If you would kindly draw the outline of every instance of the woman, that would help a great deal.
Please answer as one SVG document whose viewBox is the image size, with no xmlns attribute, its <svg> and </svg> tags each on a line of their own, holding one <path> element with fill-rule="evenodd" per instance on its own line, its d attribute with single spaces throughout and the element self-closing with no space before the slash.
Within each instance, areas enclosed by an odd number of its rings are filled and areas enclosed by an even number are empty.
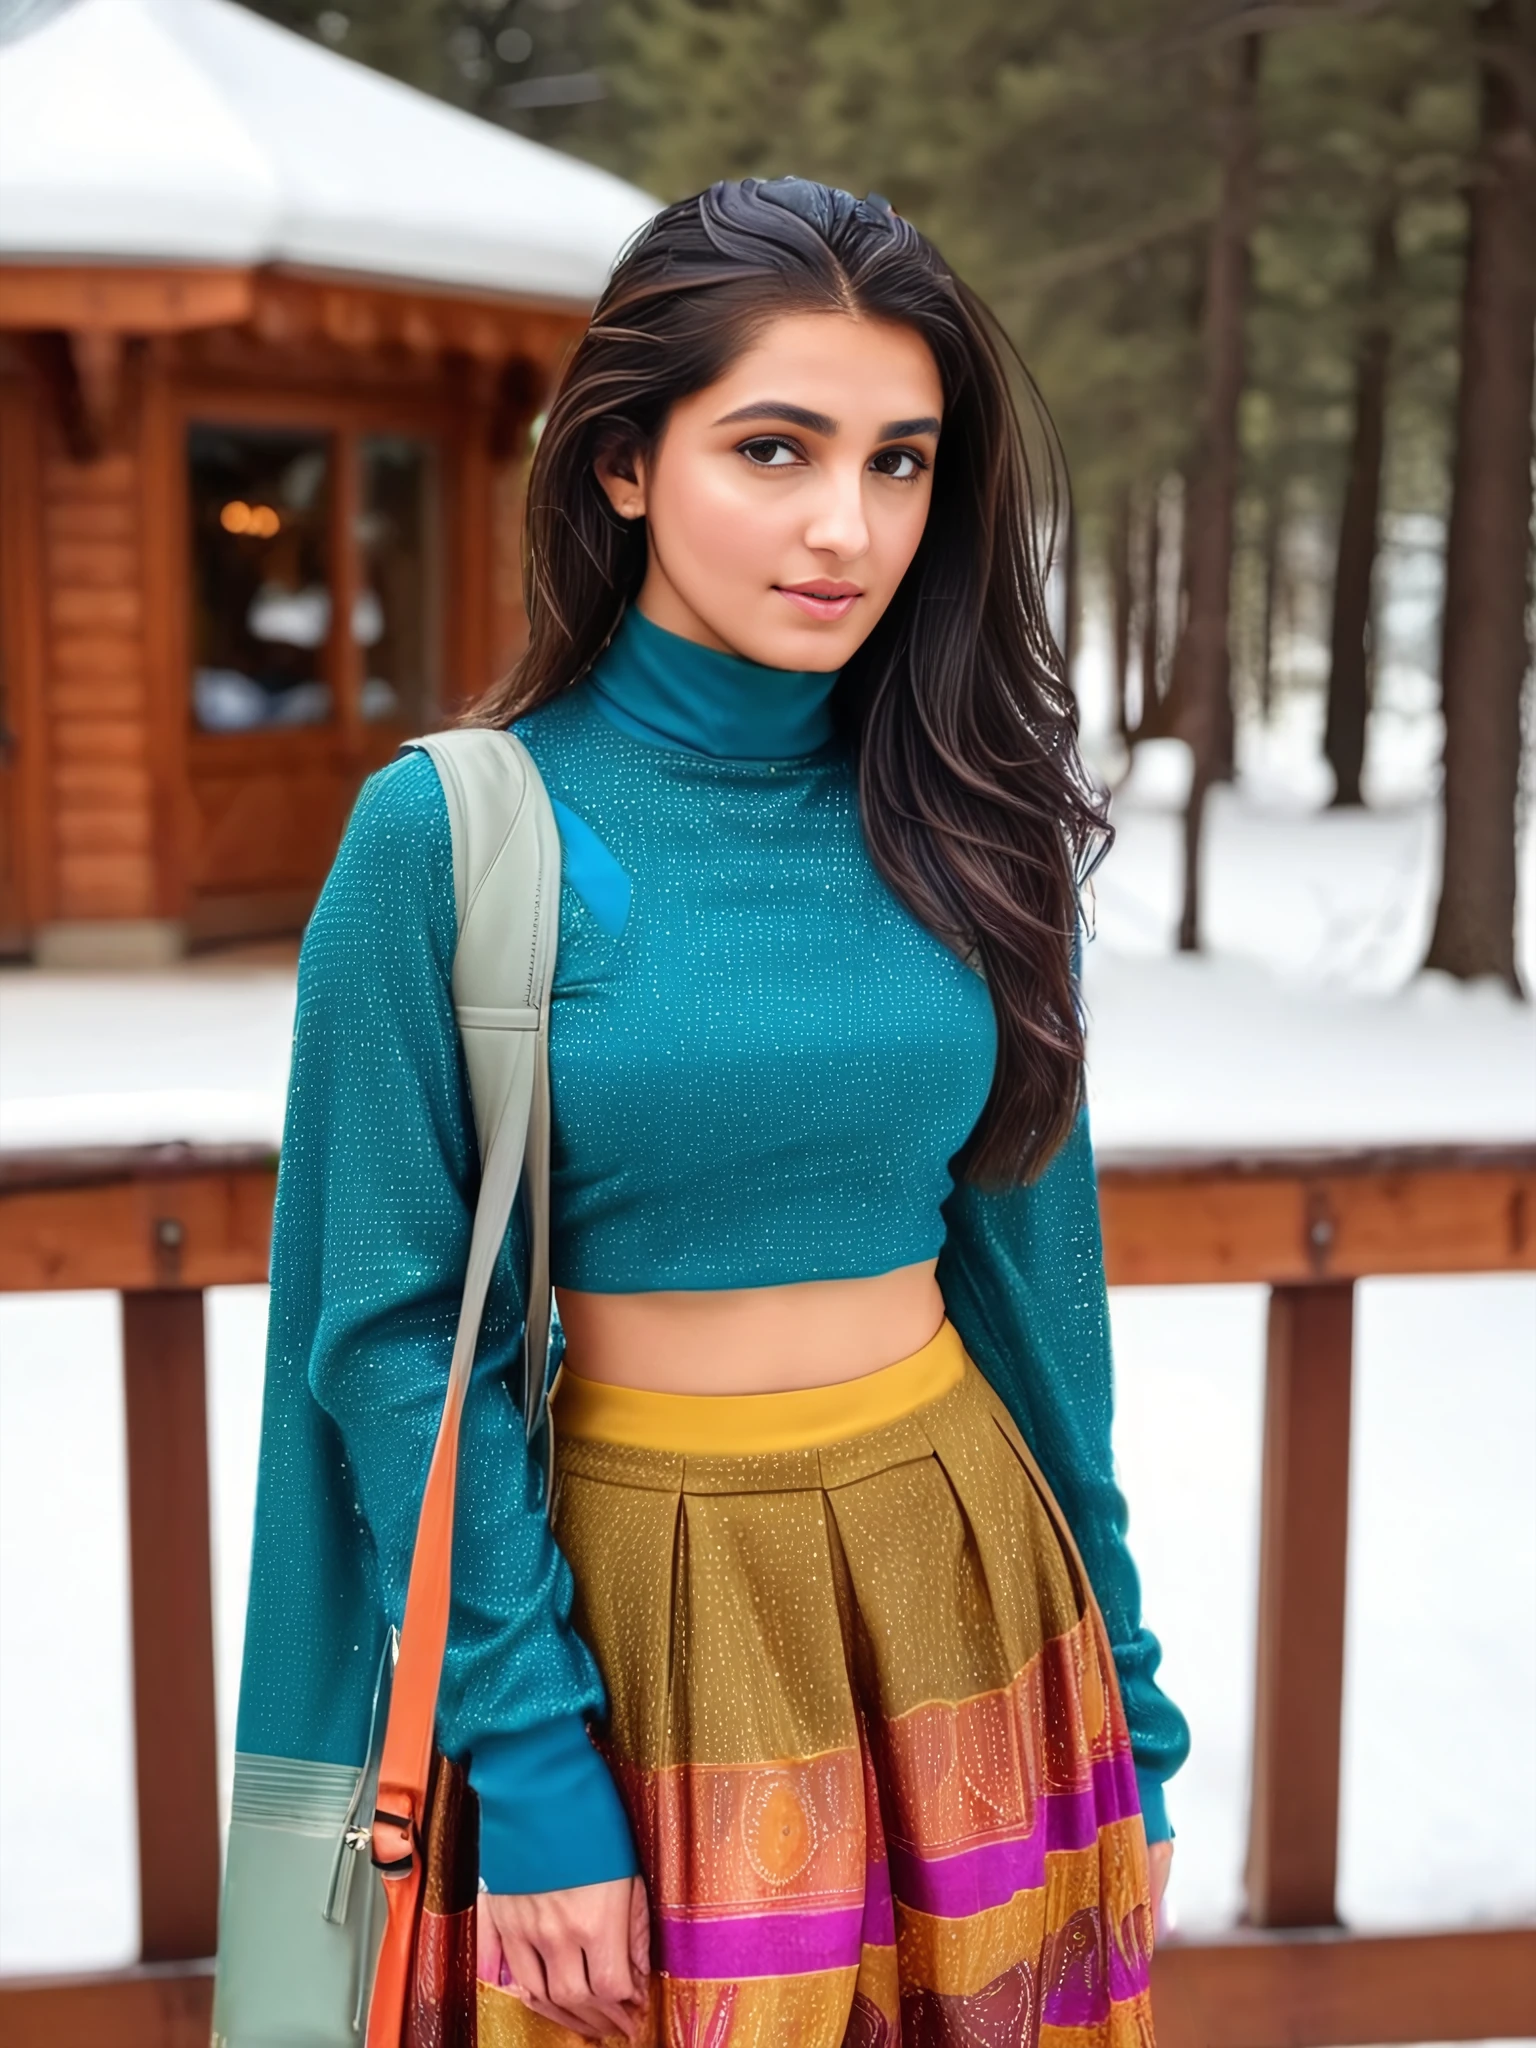
<svg viewBox="0 0 1536 2048">
<path fill-rule="evenodd" d="M 724 184 L 662 212 L 622 259 L 552 404 L 530 482 L 529 652 L 474 716 L 523 736 L 557 805 L 565 875 L 552 1021 L 554 1275 L 564 1340 L 551 1519 L 504 1380 L 521 1322 L 521 1239 L 504 1248 L 465 1420 L 440 1742 L 467 1763 L 480 1806 L 482 2041 L 552 2042 L 606 2035 L 707 2048 L 1022 2042 L 1063 2026 L 1084 2042 L 1150 2041 L 1145 1969 L 1169 1845 L 1161 1787 L 1188 1747 L 1182 1718 L 1158 1690 L 1111 1466 L 1107 1320 L 1074 975 L 1080 886 L 1105 835 L 1045 607 L 1030 470 L 994 325 L 919 234 L 882 203 L 791 179 Z M 359 1761 L 382 1628 L 398 1617 L 455 1318 L 477 1170 L 449 986 L 455 918 L 446 810 L 430 762 L 412 754 L 369 782 L 306 938 L 273 1259 L 272 1341 L 241 1750 Z"/>
</svg>

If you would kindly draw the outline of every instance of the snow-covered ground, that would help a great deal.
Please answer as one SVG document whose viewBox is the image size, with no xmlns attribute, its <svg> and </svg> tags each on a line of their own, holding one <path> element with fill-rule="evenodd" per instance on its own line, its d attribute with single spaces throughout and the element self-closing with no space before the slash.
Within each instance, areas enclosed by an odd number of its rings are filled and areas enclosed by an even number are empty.
<svg viewBox="0 0 1536 2048">
<path fill-rule="evenodd" d="M 1240 784 L 1217 793 L 1209 825 L 1207 954 L 1171 955 L 1179 850 L 1177 747 L 1146 753 L 1116 800 L 1117 845 L 1096 883 L 1097 936 L 1087 955 L 1093 1102 L 1099 1148 L 1536 1137 L 1536 1021 L 1500 989 L 1415 977 L 1434 903 L 1436 731 L 1419 677 L 1387 677 L 1373 727 L 1367 813 L 1323 812 L 1316 697 L 1297 696 L 1267 733 L 1244 730 Z M 1536 1909 L 1536 1278 L 1373 1282 L 1361 1288 L 1341 1894 L 1350 1921 L 1380 1926 L 1495 1918 Z M 0 1297 L 0 1969 L 67 1966 L 126 1958 L 135 1946 L 120 1393 L 115 1303 L 103 1296 Z M 1259 1289 L 1118 1290 L 1113 1300 L 1120 1389 L 1118 1445 L 1150 1621 L 1166 1643 L 1165 1679 L 1194 1722 L 1195 1752 L 1175 1786 L 1175 1914 L 1187 1929 L 1229 1922 L 1238 1908 L 1252 1668 L 1263 1300 Z M 126 977 L 0 974 L 0 1145 L 278 1137 L 292 997 L 292 968 L 281 958 L 260 965 L 201 960 L 173 973 Z M 229 1747 L 254 1471 L 265 1292 L 239 1288 L 209 1297 L 221 1724 Z M 1536 862 L 1528 833 L 1522 879 L 1524 972 L 1536 983 Z"/>
</svg>

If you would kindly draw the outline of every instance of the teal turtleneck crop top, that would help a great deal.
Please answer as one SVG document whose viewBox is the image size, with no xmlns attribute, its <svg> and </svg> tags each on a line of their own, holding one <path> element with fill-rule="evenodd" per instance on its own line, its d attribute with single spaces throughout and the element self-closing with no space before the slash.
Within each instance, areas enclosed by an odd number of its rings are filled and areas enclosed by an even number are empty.
<svg viewBox="0 0 1536 2048">
<path fill-rule="evenodd" d="M 1168 1833 L 1161 1783 L 1184 1758 L 1188 1730 L 1155 1681 L 1160 1646 L 1144 1625 L 1111 1451 L 1112 1369 L 1094 1170 L 1086 1118 L 1035 1184 L 995 1193 L 950 1180 L 950 1163 L 982 1108 L 993 1067 L 995 1034 L 986 987 L 896 903 L 863 848 L 853 761 L 831 733 L 829 675 L 774 672 L 679 641 L 632 612 L 588 679 L 519 725 L 557 804 L 565 866 L 551 1034 L 556 1280 L 595 1291 L 750 1285 L 867 1273 L 934 1256 L 949 1318 L 1031 1444 L 1082 1549 L 1114 1651 L 1149 1835 Z M 448 814 L 431 760 L 415 752 L 369 779 L 304 939 L 271 1260 L 271 1303 L 256 1524 L 237 1746 L 244 1756 L 354 1766 L 363 1760 L 385 1632 L 401 1620 L 422 1490 L 440 1416 L 479 1177 L 474 1129 L 451 992 L 456 926 Z M 526 1246 L 516 1217 L 492 1279 L 461 1435 L 450 1621 L 436 1733 L 479 1793 L 481 1874 L 494 1891 L 539 1892 L 618 1876 L 635 1868 L 623 1809 L 584 1725 L 604 1704 L 596 1664 L 571 1625 L 572 1577 L 547 1528 L 540 1475 L 506 1384 L 520 1343 Z"/>
<path fill-rule="evenodd" d="M 558 808 L 565 876 L 550 1036 L 553 1099 L 552 1252 L 556 1285 L 605 1292 L 730 1288 L 871 1275 L 938 1256 L 945 1237 L 941 1206 L 953 1188 L 948 1165 L 977 1121 L 991 1085 L 996 1033 L 986 985 L 897 903 L 863 846 L 852 765 L 832 733 L 827 700 L 836 676 L 773 671 L 675 637 L 631 610 L 589 680 L 518 725 Z"/>
</svg>

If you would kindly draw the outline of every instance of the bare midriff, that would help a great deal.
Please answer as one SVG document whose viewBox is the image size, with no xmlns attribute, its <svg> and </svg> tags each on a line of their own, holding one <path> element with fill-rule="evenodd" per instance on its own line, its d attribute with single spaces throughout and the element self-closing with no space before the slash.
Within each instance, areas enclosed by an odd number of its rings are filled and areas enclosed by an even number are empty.
<svg viewBox="0 0 1536 2048">
<path fill-rule="evenodd" d="M 945 1318 L 934 1261 L 924 1261 L 871 1277 L 739 1289 L 615 1294 L 556 1290 L 569 1370 L 582 1378 L 657 1392 L 693 1395 L 729 1395 L 782 1392 L 852 1381 L 912 1355 L 932 1340 Z"/>
</svg>

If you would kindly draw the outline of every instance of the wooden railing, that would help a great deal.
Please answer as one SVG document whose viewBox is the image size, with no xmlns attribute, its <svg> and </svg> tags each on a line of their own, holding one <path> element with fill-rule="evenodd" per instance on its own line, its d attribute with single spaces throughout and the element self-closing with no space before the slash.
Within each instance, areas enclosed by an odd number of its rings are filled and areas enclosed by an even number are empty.
<svg viewBox="0 0 1536 2048">
<path fill-rule="evenodd" d="M 1100 1193 L 1111 1284 L 1266 1283 L 1270 1288 L 1261 1521 L 1258 1657 L 1245 1927 L 1224 1938 L 1165 1942 L 1155 1961 L 1155 2004 L 1160 2048 L 1299 2048 L 1536 2034 L 1536 1925 L 1359 1937 L 1338 1925 L 1335 1900 L 1347 1533 L 1354 1282 L 1368 1275 L 1536 1270 L 1536 1147 L 1234 1157 L 1104 1157 Z M 206 2048 L 219 1864 L 202 1289 L 265 1279 L 275 1164 L 269 1152 L 174 1148 L 0 1159 L 0 1290 L 114 1289 L 123 1297 L 142 1950 L 136 1969 L 45 1980 L 0 1979 L 0 2036 L 10 2048 Z"/>
</svg>

